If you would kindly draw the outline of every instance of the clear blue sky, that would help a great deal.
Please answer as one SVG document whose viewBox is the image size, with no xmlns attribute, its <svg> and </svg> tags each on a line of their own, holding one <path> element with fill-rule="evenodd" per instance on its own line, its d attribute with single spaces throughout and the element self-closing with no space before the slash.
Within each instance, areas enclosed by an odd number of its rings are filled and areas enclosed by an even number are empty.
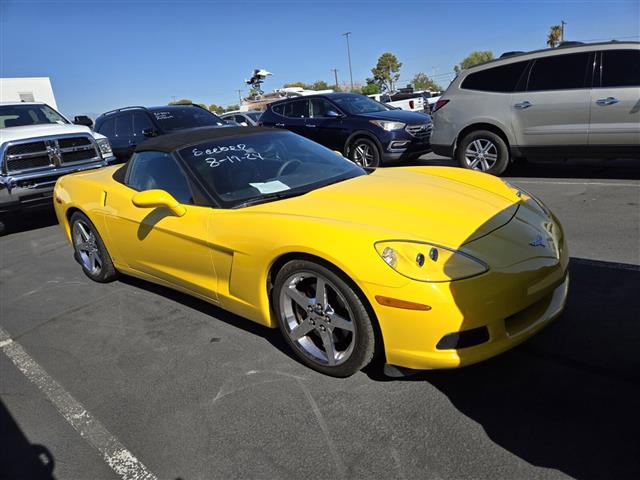
<svg viewBox="0 0 640 480">
<path fill-rule="evenodd" d="M 0 0 L 0 77 L 50 76 L 60 111 L 72 115 L 80 113 L 96 114 L 118 106 L 166 104 L 173 96 L 210 104 L 238 103 L 236 89 L 247 89 L 243 82 L 255 67 L 265 68 L 274 73 L 263 86 L 268 91 L 290 81 L 333 80 L 332 68 L 339 68 L 339 81 L 349 80 L 345 40 L 340 33 L 352 31 L 351 46 L 354 81 L 363 81 L 382 52 L 394 52 L 402 63 L 401 80 L 408 80 L 418 71 L 433 75 L 446 87 L 453 66 L 473 50 L 491 50 L 497 55 L 504 51 L 543 48 L 549 27 L 565 19 L 567 40 L 600 40 L 632 36 L 640 40 L 640 1 L 445 1 L 267 1 L 259 2 L 200 0 L 188 1 L 112 0 L 22 1 Z"/>
</svg>

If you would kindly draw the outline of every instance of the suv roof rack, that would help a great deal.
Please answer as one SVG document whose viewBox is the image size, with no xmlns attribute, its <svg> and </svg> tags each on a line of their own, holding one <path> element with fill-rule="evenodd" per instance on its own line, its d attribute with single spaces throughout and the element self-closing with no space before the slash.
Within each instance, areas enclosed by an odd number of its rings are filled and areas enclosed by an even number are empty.
<svg viewBox="0 0 640 480">
<path fill-rule="evenodd" d="M 585 43 L 581 41 L 561 41 L 558 46 L 561 47 L 573 46 L 578 45 L 584 45 Z"/>
<path fill-rule="evenodd" d="M 524 51 L 508 51 L 503 53 L 499 56 L 499 60 L 500 59 L 515 55 L 525 53 Z"/>
<path fill-rule="evenodd" d="M 141 106 L 130 106 L 126 107 L 120 108 L 105 112 L 101 115 L 107 115 L 112 114 L 123 111 L 137 109 L 142 109 L 147 110 L 147 107 Z"/>
</svg>

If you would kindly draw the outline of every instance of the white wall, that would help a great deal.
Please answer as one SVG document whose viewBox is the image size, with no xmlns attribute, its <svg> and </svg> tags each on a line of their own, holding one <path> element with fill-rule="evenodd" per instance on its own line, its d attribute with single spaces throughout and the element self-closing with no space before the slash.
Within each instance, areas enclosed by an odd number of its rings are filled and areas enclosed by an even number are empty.
<svg viewBox="0 0 640 480">
<path fill-rule="evenodd" d="M 57 110 L 57 106 L 49 77 L 34 77 L 32 78 L 0 78 L 0 102 L 18 102 L 22 100 L 29 101 L 32 95 L 33 101 L 46 103 Z"/>
</svg>

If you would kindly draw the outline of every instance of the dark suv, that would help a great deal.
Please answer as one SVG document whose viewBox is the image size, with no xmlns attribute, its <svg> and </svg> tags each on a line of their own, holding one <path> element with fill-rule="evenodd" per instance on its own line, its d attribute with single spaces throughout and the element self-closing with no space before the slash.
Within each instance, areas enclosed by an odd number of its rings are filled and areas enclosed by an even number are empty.
<svg viewBox="0 0 640 480">
<path fill-rule="evenodd" d="M 137 106 L 123 108 L 107 112 L 96 119 L 94 130 L 108 138 L 112 146 L 113 152 L 120 162 L 128 161 L 136 146 L 148 138 L 182 129 L 217 126 L 221 127 L 228 126 L 224 120 L 207 110 L 197 105 L 174 105 L 172 106 L 150 107 L 149 108 Z"/>
<path fill-rule="evenodd" d="M 259 121 L 265 126 L 284 128 L 313 140 L 327 147 L 341 152 L 359 165 L 375 167 L 393 160 L 416 158 L 430 151 L 429 139 L 432 127 L 430 115 L 422 113 L 392 109 L 366 96 L 350 93 L 331 93 L 284 100 L 269 105 Z"/>
</svg>

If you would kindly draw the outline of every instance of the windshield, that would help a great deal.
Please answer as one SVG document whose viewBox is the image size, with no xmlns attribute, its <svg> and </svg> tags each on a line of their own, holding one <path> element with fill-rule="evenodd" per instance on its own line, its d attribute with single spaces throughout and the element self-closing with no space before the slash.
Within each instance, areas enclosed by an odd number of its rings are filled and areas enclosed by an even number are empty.
<svg viewBox="0 0 640 480">
<path fill-rule="evenodd" d="M 185 148 L 178 152 L 191 170 L 201 181 L 208 191 L 226 208 L 238 207 L 246 203 L 260 203 L 284 197 L 299 195 L 333 183 L 365 174 L 364 170 L 335 152 L 307 139 L 286 131 L 266 131 L 247 135 L 236 135 Z"/>
<path fill-rule="evenodd" d="M 15 105 L 0 105 L 0 129 L 12 127 L 42 124 L 68 124 L 69 122 L 57 112 L 50 107 L 44 104 L 19 104 Z"/>
<path fill-rule="evenodd" d="M 361 95 L 347 95 L 341 96 L 332 97 L 332 100 L 342 109 L 350 114 L 357 114 L 378 112 L 390 110 L 388 107 L 368 97 Z"/>
<path fill-rule="evenodd" d="M 190 128 L 213 126 L 222 126 L 226 124 L 221 118 L 210 112 L 198 107 L 185 106 L 187 107 L 169 107 L 165 109 L 159 109 L 151 111 L 160 127 L 165 131 L 172 131 Z"/>
</svg>

